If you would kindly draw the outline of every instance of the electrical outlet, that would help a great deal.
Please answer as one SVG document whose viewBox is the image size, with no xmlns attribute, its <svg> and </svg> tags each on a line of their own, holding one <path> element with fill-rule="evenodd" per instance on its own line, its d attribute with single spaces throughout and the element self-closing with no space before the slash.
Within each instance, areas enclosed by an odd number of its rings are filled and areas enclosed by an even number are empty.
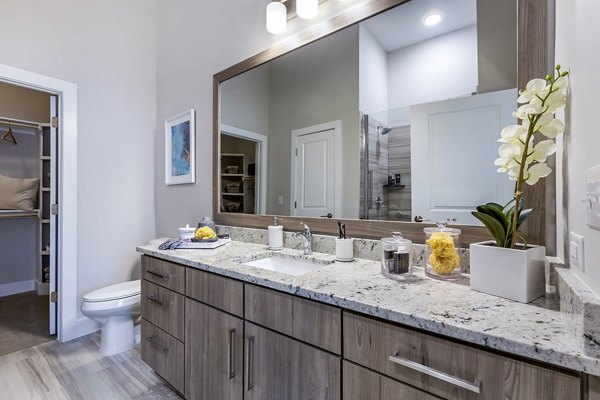
<svg viewBox="0 0 600 400">
<path fill-rule="evenodd" d="M 570 232 L 569 239 L 569 258 L 571 266 L 576 266 L 583 272 L 585 272 L 584 246 L 584 237 L 574 232 Z"/>
<path fill-rule="evenodd" d="M 278 198 L 278 203 L 279 205 L 283 205 L 284 201 L 284 197 L 281 195 L 279 195 Z"/>
</svg>

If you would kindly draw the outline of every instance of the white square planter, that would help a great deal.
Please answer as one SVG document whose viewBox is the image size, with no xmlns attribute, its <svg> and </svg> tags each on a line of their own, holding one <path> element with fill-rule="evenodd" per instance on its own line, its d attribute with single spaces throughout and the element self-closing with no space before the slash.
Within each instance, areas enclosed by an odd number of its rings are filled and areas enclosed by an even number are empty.
<svg viewBox="0 0 600 400">
<path fill-rule="evenodd" d="M 524 250 L 496 247 L 494 241 L 470 244 L 470 283 L 471 289 L 493 295 L 521 302 L 528 303 L 540 297 L 545 295 L 545 247 L 530 245 Z"/>
</svg>

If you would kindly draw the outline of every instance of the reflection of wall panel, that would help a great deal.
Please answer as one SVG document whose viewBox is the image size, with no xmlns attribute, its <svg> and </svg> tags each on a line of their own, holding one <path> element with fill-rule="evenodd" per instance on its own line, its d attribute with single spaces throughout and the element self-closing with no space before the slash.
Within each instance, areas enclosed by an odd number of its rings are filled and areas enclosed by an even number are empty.
<svg viewBox="0 0 600 400">
<path fill-rule="evenodd" d="M 412 189 L 411 182 L 411 149 L 410 126 L 394 127 L 389 134 L 389 172 L 393 174 L 401 174 L 401 184 L 406 186 L 403 188 L 391 188 L 388 190 L 389 220 L 411 221 L 411 193 Z"/>
</svg>

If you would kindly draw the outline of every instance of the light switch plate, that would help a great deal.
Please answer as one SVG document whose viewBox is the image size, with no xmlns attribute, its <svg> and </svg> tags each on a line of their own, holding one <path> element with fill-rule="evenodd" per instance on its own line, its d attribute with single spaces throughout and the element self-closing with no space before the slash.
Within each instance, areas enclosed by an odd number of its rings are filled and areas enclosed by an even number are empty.
<svg viewBox="0 0 600 400">
<path fill-rule="evenodd" d="M 569 239 L 569 258 L 571 266 L 576 266 L 583 272 L 585 272 L 585 264 L 584 241 L 584 237 L 574 232 L 570 232 Z"/>
<path fill-rule="evenodd" d="M 586 171 L 586 184 L 587 182 L 586 191 L 587 189 L 586 198 L 582 201 L 586 209 L 586 222 L 589 227 L 595 229 L 600 230 L 600 166 L 596 166 Z"/>
<path fill-rule="evenodd" d="M 284 199 L 282 195 L 279 195 L 278 198 L 278 203 L 279 205 L 283 205 L 283 203 Z"/>
</svg>

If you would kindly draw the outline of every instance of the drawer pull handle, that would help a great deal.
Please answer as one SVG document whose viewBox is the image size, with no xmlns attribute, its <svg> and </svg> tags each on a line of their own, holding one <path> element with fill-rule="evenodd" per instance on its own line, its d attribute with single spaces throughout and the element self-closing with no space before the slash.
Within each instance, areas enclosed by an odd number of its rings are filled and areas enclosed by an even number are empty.
<svg viewBox="0 0 600 400">
<path fill-rule="evenodd" d="M 236 329 L 230 329 L 229 332 L 229 362 L 228 366 L 229 374 L 229 380 L 233 379 L 236 375 L 235 366 L 235 347 Z"/>
<path fill-rule="evenodd" d="M 166 306 L 166 303 L 164 303 L 156 298 L 154 294 L 152 294 L 147 296 L 147 299 L 157 304 L 158 305 L 163 307 Z"/>
<path fill-rule="evenodd" d="M 169 349 L 169 347 L 164 347 L 159 344 L 155 336 L 150 336 L 145 339 L 154 346 L 158 348 L 159 350 L 163 352 L 167 352 Z"/>
<path fill-rule="evenodd" d="M 480 393 L 480 383 L 477 379 L 473 384 L 464 380 L 426 366 L 400 357 L 396 354 L 389 356 L 389 360 L 392 362 L 433 377 L 478 394 Z"/>
<path fill-rule="evenodd" d="M 165 274 L 164 275 L 159 273 L 154 270 L 148 269 L 146 272 L 149 274 L 164 280 L 169 280 L 169 275 Z"/>
<path fill-rule="evenodd" d="M 247 370 L 247 391 L 250 391 L 254 386 L 253 370 L 254 358 L 254 344 L 255 336 L 248 336 L 247 361 L 248 365 Z"/>
</svg>

